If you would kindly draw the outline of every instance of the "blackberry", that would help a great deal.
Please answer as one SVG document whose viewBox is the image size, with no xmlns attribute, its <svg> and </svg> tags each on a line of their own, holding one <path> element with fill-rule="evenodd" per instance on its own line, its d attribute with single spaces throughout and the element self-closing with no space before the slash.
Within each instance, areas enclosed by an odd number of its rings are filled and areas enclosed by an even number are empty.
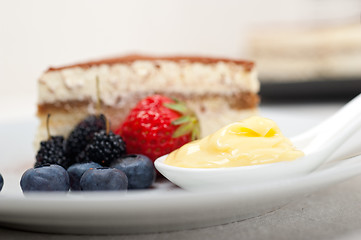
<svg viewBox="0 0 361 240">
<path fill-rule="evenodd" d="M 69 162 L 66 157 L 65 155 L 64 146 L 64 138 L 61 136 L 53 136 L 55 137 L 51 137 L 46 141 L 42 141 L 40 144 L 40 148 L 36 156 L 36 161 L 34 165 L 34 167 L 38 167 L 43 165 L 46 164 L 56 164 L 66 168 L 69 166 Z"/>
<path fill-rule="evenodd" d="M 93 139 L 95 133 L 106 129 L 105 117 L 101 114 L 102 115 L 91 115 L 86 118 L 79 123 L 70 134 L 67 140 L 65 150 L 66 148 L 66 155 L 70 160 L 72 164 L 77 162 L 81 162 L 84 160 L 82 157 L 78 157 L 79 155 Z"/>
<path fill-rule="evenodd" d="M 125 143 L 121 137 L 117 135 L 110 131 L 106 131 L 102 130 L 101 132 L 95 133 L 92 142 L 88 144 L 84 151 L 83 158 L 84 156 L 84 161 L 88 162 L 92 161 L 100 164 L 103 166 L 108 166 L 115 160 L 119 158 L 126 153 L 126 147 Z"/>
</svg>

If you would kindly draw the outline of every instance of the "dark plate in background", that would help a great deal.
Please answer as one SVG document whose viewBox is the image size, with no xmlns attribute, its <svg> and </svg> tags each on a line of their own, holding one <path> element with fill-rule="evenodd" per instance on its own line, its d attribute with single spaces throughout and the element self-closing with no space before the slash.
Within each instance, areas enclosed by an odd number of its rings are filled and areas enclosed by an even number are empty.
<svg viewBox="0 0 361 240">
<path fill-rule="evenodd" d="M 318 80 L 303 82 L 293 82 L 273 83 L 261 82 L 261 89 L 260 94 L 262 98 L 262 102 L 283 101 L 312 101 L 316 100 L 321 101 L 349 100 L 361 93 L 361 79 L 333 80 L 329 80 L 325 79 L 323 80 Z"/>
</svg>

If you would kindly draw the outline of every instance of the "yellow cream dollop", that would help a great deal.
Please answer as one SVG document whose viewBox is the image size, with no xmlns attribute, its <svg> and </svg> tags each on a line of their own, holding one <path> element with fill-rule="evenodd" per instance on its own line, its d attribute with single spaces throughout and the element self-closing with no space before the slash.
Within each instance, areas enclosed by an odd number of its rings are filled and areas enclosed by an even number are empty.
<svg viewBox="0 0 361 240">
<path fill-rule="evenodd" d="M 265 118 L 254 116 L 239 122 L 232 123 L 222 128 L 216 132 L 202 139 L 191 142 L 185 145 L 169 154 L 164 163 L 173 166 L 188 168 L 219 168 L 245 166 L 274 163 L 277 162 L 294 160 L 304 155 L 301 151 L 295 149 L 290 140 L 283 135 L 275 122 Z"/>
</svg>

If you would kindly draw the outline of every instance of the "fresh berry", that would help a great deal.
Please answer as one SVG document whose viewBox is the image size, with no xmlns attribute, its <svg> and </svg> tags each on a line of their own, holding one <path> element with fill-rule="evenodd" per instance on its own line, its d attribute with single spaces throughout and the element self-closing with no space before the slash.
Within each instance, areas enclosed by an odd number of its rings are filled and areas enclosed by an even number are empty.
<svg viewBox="0 0 361 240">
<path fill-rule="evenodd" d="M 156 174 L 153 163 L 149 158 L 143 155 L 135 154 L 127 155 L 123 157 L 118 159 L 111 164 L 111 167 L 118 169 L 122 171 L 127 175 L 128 179 L 128 189 L 142 189 L 149 188 L 153 184 L 155 180 Z"/>
<path fill-rule="evenodd" d="M 63 167 L 53 164 L 54 165 L 45 165 L 38 167 L 29 169 L 25 171 L 21 178 L 20 184 L 23 192 L 36 191 L 60 191 L 64 192 L 68 191 L 70 186 L 69 183 L 69 177 L 67 171 Z"/>
<path fill-rule="evenodd" d="M 91 162 L 88 163 L 77 163 L 70 166 L 67 170 L 70 180 L 70 186 L 71 190 L 76 191 L 82 190 L 80 188 L 80 179 L 84 172 L 92 168 L 98 168 L 103 167 L 97 163 Z"/>
<path fill-rule="evenodd" d="M 34 165 L 36 167 L 46 164 L 57 164 L 62 166 L 66 169 L 69 165 L 69 162 L 66 157 L 65 155 L 64 146 L 65 142 L 63 137 L 61 136 L 52 136 L 50 135 L 49 126 L 50 114 L 48 114 L 46 124 L 47 128 L 48 138 L 46 141 L 41 141 L 40 146 L 40 148 L 37 153 L 36 157 L 36 161 Z"/>
<path fill-rule="evenodd" d="M 121 137 L 117 135 L 110 131 L 108 132 L 103 130 L 95 134 L 90 144 L 85 148 L 83 157 L 85 162 L 95 162 L 100 164 L 103 166 L 110 166 L 111 162 L 119 158 L 126 153 L 126 148 L 125 143 Z"/>
<path fill-rule="evenodd" d="M 70 159 L 71 163 L 82 161 L 77 157 L 86 147 L 93 139 L 95 133 L 106 129 L 105 117 L 102 115 L 90 115 L 78 124 L 70 134 L 67 140 L 66 145 L 66 156 Z"/>
<path fill-rule="evenodd" d="M 0 173 L 0 190 L 1 192 L 4 182 L 2 175 Z"/>
<path fill-rule="evenodd" d="M 55 164 L 60 165 L 65 168 L 67 168 L 69 163 L 66 157 L 65 158 L 64 147 L 64 138 L 61 136 L 55 136 L 46 141 L 42 141 L 40 144 L 40 148 L 36 156 L 36 161 L 34 166 L 37 167 L 46 164 Z"/>
<path fill-rule="evenodd" d="M 197 118 L 193 112 L 187 108 L 185 104 L 177 100 L 174 100 L 164 96 L 158 95 L 153 95 L 142 100 L 132 109 L 124 122 L 116 131 L 116 133 L 122 136 L 127 145 L 127 152 L 146 155 L 148 157 L 153 161 L 159 157 L 166 154 L 199 137 L 200 129 Z"/>
<path fill-rule="evenodd" d="M 128 186 L 128 181 L 127 177 L 124 172 L 114 168 L 93 168 L 95 169 L 90 169 L 85 172 L 82 176 L 80 180 L 80 184 L 81 190 L 86 191 L 111 191 L 126 190 Z"/>
</svg>

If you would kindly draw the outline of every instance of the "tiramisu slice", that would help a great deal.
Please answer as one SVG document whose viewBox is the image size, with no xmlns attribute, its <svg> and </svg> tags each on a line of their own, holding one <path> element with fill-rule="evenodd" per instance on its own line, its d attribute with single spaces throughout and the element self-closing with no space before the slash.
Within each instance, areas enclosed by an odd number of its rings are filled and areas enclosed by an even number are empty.
<svg viewBox="0 0 361 240">
<path fill-rule="evenodd" d="M 160 94 L 177 98 L 186 102 L 197 114 L 200 120 L 202 135 L 206 135 L 229 123 L 255 114 L 259 98 L 257 94 L 259 90 L 259 85 L 253 63 L 247 61 L 213 58 L 191 57 L 155 57 L 131 55 L 122 57 L 90 62 L 57 68 L 49 68 L 38 80 L 38 115 L 40 122 L 36 139 L 36 145 L 41 140 L 46 138 L 46 116 L 49 112 L 52 116 L 51 125 L 51 134 L 67 136 L 77 123 L 90 114 L 94 113 L 97 101 L 96 78 L 99 78 L 100 92 L 102 111 L 110 121 L 112 129 L 118 128 L 132 107 L 141 99 L 152 94 Z"/>
<path fill-rule="evenodd" d="M 304 82 L 318 80 L 318 81 L 349 80 L 359 80 L 361 75 L 361 69 L 360 65 L 361 57 L 361 33 L 360 23 L 355 24 L 335 26 L 318 26 L 305 28 L 287 29 L 272 29 L 272 31 L 260 31 L 253 34 L 249 44 L 252 59 L 256 60 L 259 71 L 259 75 L 262 82 L 266 83 L 270 82 L 274 83 L 287 82 Z"/>
</svg>

